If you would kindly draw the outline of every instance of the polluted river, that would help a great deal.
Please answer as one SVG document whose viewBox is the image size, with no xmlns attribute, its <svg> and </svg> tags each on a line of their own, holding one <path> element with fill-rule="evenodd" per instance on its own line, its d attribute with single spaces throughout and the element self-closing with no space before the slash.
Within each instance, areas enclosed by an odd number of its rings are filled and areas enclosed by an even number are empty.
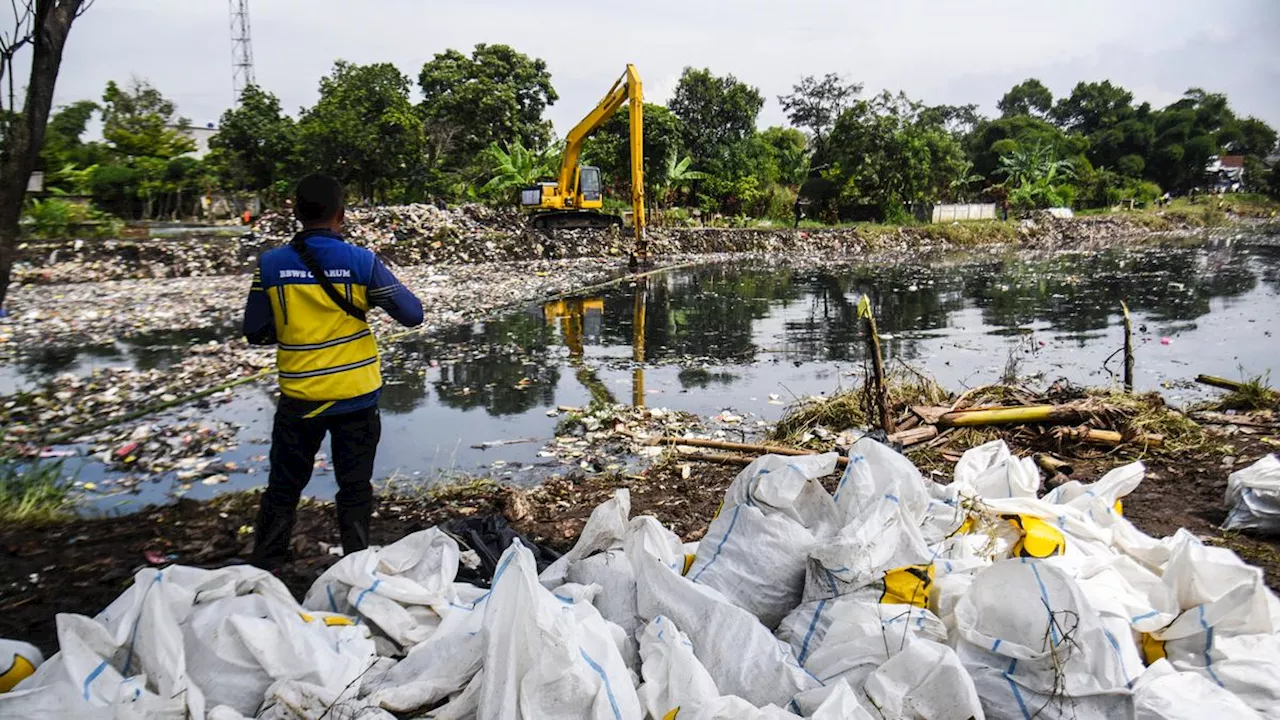
<svg viewBox="0 0 1280 720">
<path fill-rule="evenodd" d="M 887 360 L 930 375 L 954 391 L 1011 378 L 1038 388 L 1060 379 L 1080 385 L 1102 386 L 1120 382 L 1124 300 L 1131 309 L 1139 390 L 1159 390 L 1171 404 L 1188 404 L 1206 396 L 1191 381 L 1199 372 L 1234 378 L 1265 374 L 1280 354 L 1280 248 L 1245 236 L 1227 240 L 1077 252 L 978 251 L 937 255 L 888 264 L 847 259 L 826 264 L 733 260 L 663 271 L 594 292 L 529 306 L 491 319 L 397 341 L 396 354 L 384 365 L 383 432 L 375 475 L 400 490 L 425 487 L 452 477 L 484 475 L 515 484 L 533 484 L 553 474 L 626 469 L 635 458 L 591 461 L 552 451 L 565 410 L 599 402 L 635 404 L 714 417 L 729 439 L 751 439 L 797 398 L 856 387 L 864 371 L 867 339 L 856 310 L 863 295 L 871 300 Z M 196 480 L 176 472 L 140 475 L 107 470 L 82 444 L 51 449 L 83 490 L 82 513 L 123 513 L 180 496 L 199 498 L 265 484 L 275 389 L 268 379 L 151 419 L 230 423 L 235 441 L 213 448 L 219 472 Z M 103 367 L 163 368 L 183 358 L 188 345 L 234 337 L 235 327 L 137 336 L 110 345 L 27 352 L 0 370 L 0 393 L 22 391 L 63 373 L 86 374 Z M 307 494 L 331 499 L 336 487 L 327 456 L 321 456 Z"/>
</svg>

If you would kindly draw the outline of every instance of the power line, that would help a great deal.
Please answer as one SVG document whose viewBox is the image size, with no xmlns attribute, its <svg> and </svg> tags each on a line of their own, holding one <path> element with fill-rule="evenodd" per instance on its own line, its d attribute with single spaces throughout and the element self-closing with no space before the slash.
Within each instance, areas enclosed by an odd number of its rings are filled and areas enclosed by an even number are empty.
<svg viewBox="0 0 1280 720">
<path fill-rule="evenodd" d="M 232 55 L 234 104 L 238 105 L 245 87 L 255 83 L 248 5 L 248 0 L 229 0 Z"/>
</svg>

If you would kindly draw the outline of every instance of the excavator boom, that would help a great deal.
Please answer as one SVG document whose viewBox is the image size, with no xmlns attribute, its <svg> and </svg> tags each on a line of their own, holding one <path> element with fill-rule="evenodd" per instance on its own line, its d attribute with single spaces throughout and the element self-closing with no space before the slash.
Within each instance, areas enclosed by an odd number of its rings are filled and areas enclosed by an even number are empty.
<svg viewBox="0 0 1280 720">
<path fill-rule="evenodd" d="M 632 189 L 633 224 L 635 229 L 635 256 L 641 259 L 646 257 L 643 161 L 643 96 L 642 83 L 634 65 L 628 64 L 624 74 L 616 81 L 597 106 L 568 133 L 556 183 L 546 183 L 538 188 L 529 188 L 522 196 L 522 204 L 544 211 L 535 216 L 534 225 L 540 227 L 599 227 L 618 223 L 617 218 L 592 211 L 603 206 L 598 169 L 579 166 L 583 142 L 616 112 L 624 104 L 629 104 L 631 185 Z"/>
</svg>

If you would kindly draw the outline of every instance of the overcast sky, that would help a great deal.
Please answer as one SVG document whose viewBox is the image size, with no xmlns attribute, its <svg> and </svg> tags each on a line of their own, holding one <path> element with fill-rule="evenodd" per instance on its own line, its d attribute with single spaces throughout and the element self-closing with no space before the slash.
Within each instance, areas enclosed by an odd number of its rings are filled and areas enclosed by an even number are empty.
<svg viewBox="0 0 1280 720">
<path fill-rule="evenodd" d="M 551 5 L 521 0 L 251 0 L 250 9 L 258 84 L 277 95 L 291 114 L 315 102 L 319 80 L 338 58 L 360 63 L 392 61 L 414 81 L 423 63 L 447 47 L 468 50 L 478 42 L 505 43 L 547 62 L 560 99 L 548 112 L 561 134 L 591 108 L 629 61 L 638 64 L 649 101 L 666 101 L 684 66 L 707 67 L 757 86 L 768 100 L 760 120 L 761 127 L 785 121 L 777 100 L 801 75 L 837 72 L 874 90 L 900 90 L 931 104 L 976 102 L 991 115 L 998 98 L 1014 83 L 1034 75 L 1060 97 L 1079 80 L 1111 79 L 1157 107 L 1168 103 L 1192 85 L 1227 94 L 1237 114 L 1258 116 L 1280 129 L 1280 2 L 1273 0 L 1030 1 L 1026 0 L 654 0 Z M 57 104 L 100 96 L 107 81 L 135 75 L 153 82 L 196 125 L 216 120 L 232 101 L 228 3 L 224 0 L 98 0 L 72 31 L 57 88 Z"/>
</svg>

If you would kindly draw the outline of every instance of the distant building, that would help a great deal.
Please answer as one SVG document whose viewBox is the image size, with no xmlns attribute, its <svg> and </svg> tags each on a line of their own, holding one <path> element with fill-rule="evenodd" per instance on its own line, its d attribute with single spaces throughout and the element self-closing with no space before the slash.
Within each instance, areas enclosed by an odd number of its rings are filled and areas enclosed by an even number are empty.
<svg viewBox="0 0 1280 720">
<path fill-rule="evenodd" d="M 173 128 L 182 132 L 196 144 L 196 150 L 185 155 L 199 160 L 204 158 L 210 150 L 209 141 L 219 133 L 214 123 L 207 123 L 205 127 L 191 126 L 184 127 L 172 126 Z"/>
<path fill-rule="evenodd" d="M 1213 156 L 1205 169 L 1207 183 L 1210 190 L 1214 192 L 1235 192 L 1240 190 L 1244 183 L 1244 156 L 1240 155 Z"/>
</svg>

